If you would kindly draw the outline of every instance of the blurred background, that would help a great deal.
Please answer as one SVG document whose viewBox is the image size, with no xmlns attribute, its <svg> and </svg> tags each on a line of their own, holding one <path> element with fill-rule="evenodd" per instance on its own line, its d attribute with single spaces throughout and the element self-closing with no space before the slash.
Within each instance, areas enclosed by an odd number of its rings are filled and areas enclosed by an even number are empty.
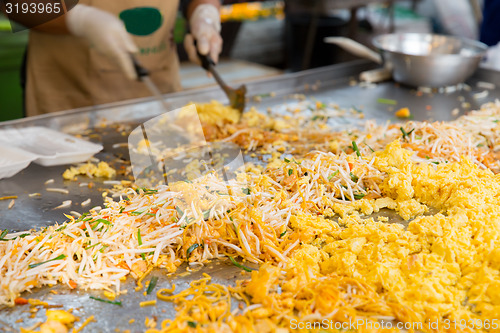
<svg viewBox="0 0 500 333">
<path fill-rule="evenodd" d="M 268 77 L 286 72 L 294 72 L 357 59 L 336 46 L 322 42 L 323 38 L 329 36 L 346 36 L 371 47 L 371 39 L 378 34 L 390 32 L 434 32 L 478 39 L 481 14 L 482 0 L 408 0 L 404 1 L 358 0 L 310 0 L 256 1 L 250 2 L 224 0 L 221 12 L 224 46 L 218 68 L 221 74 L 231 83 L 256 78 Z M 12 34 L 9 22 L 0 13 L 0 121 L 21 118 L 23 114 L 20 72 L 28 38 L 28 30 Z M 186 29 L 186 21 L 179 12 L 175 28 L 175 39 L 182 64 L 181 73 L 183 89 L 199 88 L 214 84 L 213 79 L 209 78 L 201 68 L 188 62 L 182 44 Z"/>
</svg>

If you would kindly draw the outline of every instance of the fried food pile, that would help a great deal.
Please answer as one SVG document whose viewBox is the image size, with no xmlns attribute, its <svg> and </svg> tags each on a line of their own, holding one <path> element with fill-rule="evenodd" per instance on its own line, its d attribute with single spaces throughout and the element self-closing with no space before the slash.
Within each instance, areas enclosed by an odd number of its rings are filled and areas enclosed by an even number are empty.
<svg viewBox="0 0 500 333">
<path fill-rule="evenodd" d="M 38 286 L 62 283 L 85 289 L 111 289 L 119 297 L 122 278 L 131 275 L 141 281 L 155 266 L 173 273 L 184 261 L 198 266 L 216 258 L 229 258 L 252 275 L 235 286 L 215 285 L 208 274 L 185 290 L 159 289 L 157 300 L 176 303 L 178 313 L 176 318 L 166 318 L 158 328 L 149 328 L 147 332 L 207 331 L 220 332 L 285 332 L 302 322 L 304 331 L 338 331 L 330 326 L 313 325 L 326 320 L 333 324 L 361 320 L 365 323 L 355 329 L 360 332 L 393 331 L 382 328 L 371 328 L 366 324 L 387 321 L 394 323 L 421 323 L 416 328 L 425 332 L 494 331 L 500 314 L 500 182 L 497 155 L 499 135 L 500 104 L 490 104 L 451 123 L 410 122 L 398 125 L 367 123 L 365 129 L 334 133 L 328 131 L 327 124 L 309 120 L 305 126 L 276 127 L 280 120 L 250 111 L 241 123 L 211 124 L 204 128 L 213 141 L 234 141 L 249 153 L 267 154 L 266 167 L 249 166 L 235 179 L 227 181 L 209 173 L 193 181 L 150 188 L 130 189 L 122 200 L 107 199 L 106 207 L 44 230 L 4 235 L 0 247 L 0 303 L 13 305 L 21 293 Z M 376 214 L 388 209 L 401 217 L 398 223 Z M 258 264 L 258 270 L 251 270 L 248 263 Z"/>
</svg>

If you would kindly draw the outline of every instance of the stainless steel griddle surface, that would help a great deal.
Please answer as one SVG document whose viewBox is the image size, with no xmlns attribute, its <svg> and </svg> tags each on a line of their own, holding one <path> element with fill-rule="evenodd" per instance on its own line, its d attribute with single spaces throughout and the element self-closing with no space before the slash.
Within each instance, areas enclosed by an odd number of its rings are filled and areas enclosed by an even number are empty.
<svg viewBox="0 0 500 333">
<path fill-rule="evenodd" d="M 394 119 L 394 111 L 401 107 L 409 107 L 415 120 L 451 120 L 470 110 L 477 109 L 482 104 L 500 97 L 500 72 L 480 70 L 467 82 L 471 89 L 445 93 L 430 93 L 418 94 L 414 88 L 405 87 L 393 82 L 385 82 L 369 88 L 351 84 L 361 71 L 376 68 L 373 64 L 363 61 L 357 61 L 350 63 L 331 66 L 247 83 L 249 97 L 274 92 L 274 97 L 266 97 L 257 103 L 250 98 L 249 107 L 253 105 L 262 111 L 271 108 L 278 113 L 282 112 L 282 104 L 293 102 L 292 94 L 302 94 L 325 103 L 334 102 L 342 108 L 356 107 L 362 109 L 366 119 L 376 119 L 378 123 Z M 12 178 L 0 180 L 0 196 L 18 195 L 14 208 L 7 209 L 10 200 L 0 201 L 0 228 L 16 231 L 38 228 L 66 221 L 63 214 L 72 211 L 83 212 L 103 202 L 100 189 L 111 188 L 100 179 L 80 178 L 80 182 L 94 182 L 95 188 L 81 187 L 78 182 L 64 181 L 61 174 L 69 166 L 47 167 L 33 164 Z M 113 148 L 114 144 L 127 142 L 127 133 L 120 128 L 120 124 L 138 124 L 161 113 L 162 109 L 153 99 L 141 99 L 69 111 L 43 116 L 1 123 L 0 128 L 34 126 L 45 126 L 72 134 L 85 134 L 90 140 L 104 144 L 104 150 L 96 156 L 99 160 L 113 161 L 116 168 L 119 158 L 128 159 L 127 152 L 122 148 Z M 130 292 L 120 298 L 123 302 L 122 308 L 88 299 L 89 291 L 71 291 L 63 286 L 55 286 L 59 294 L 49 294 L 49 288 L 42 288 L 25 297 L 38 298 L 54 305 L 62 305 L 65 309 L 74 308 L 77 315 L 84 319 L 92 314 L 96 316 L 97 322 L 91 323 L 84 332 L 115 332 L 116 327 L 122 330 L 129 329 L 133 332 L 144 331 L 144 317 L 157 317 L 159 321 L 176 315 L 172 304 L 161 302 L 155 307 L 140 308 L 138 302 L 154 298 L 133 291 L 134 282 L 129 280 L 124 286 Z M 174 281 L 180 290 L 191 281 L 200 277 L 203 271 L 211 274 L 216 282 L 231 284 L 237 279 L 244 278 L 239 269 L 225 262 L 214 262 L 196 273 L 181 277 L 177 274 L 167 276 L 161 270 L 153 273 L 160 277 L 157 288 L 170 287 Z M 28 306 L 0 309 L 0 332 L 13 332 L 43 320 L 45 311 L 40 311 L 31 319 Z M 212 99 L 226 101 L 225 96 L 217 87 L 165 95 L 165 99 L 172 110 L 191 102 L 206 102 Z M 344 117 L 332 120 L 335 128 L 342 129 L 362 124 L 363 120 Z M 477 87 L 478 80 L 493 83 L 498 87 L 489 91 L 488 96 L 475 100 L 474 94 L 485 90 Z M 46 187 L 67 188 L 69 195 L 47 192 Z M 66 209 L 53 210 L 65 200 L 72 200 L 72 206 Z M 392 106 L 376 102 L 380 98 L 396 100 L 398 105 Z M 88 207 L 81 207 L 80 203 L 89 198 L 93 201 Z M 99 127 L 104 121 L 113 125 L 106 128 Z M 451 110 L 459 108 L 459 115 L 452 115 Z M 44 184 L 47 179 L 54 179 L 54 183 L 49 185 Z M 30 197 L 29 193 L 41 193 L 40 197 Z M 19 319 L 25 319 L 25 323 L 15 323 Z M 136 319 L 132 325 L 127 321 L 132 318 Z M 184 266 L 179 269 L 179 273 L 186 271 Z M 99 290 L 89 294 L 101 295 Z M 464 108 L 464 102 L 471 106 Z"/>
</svg>

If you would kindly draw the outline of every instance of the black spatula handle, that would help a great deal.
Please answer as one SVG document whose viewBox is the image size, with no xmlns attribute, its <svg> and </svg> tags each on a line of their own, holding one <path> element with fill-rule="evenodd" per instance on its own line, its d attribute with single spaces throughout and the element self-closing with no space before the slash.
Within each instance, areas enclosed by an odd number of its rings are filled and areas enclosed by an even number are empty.
<svg viewBox="0 0 500 333">
<path fill-rule="evenodd" d="M 137 74 L 139 81 L 142 77 L 150 75 L 149 74 L 149 71 L 140 64 L 136 58 L 132 55 L 131 54 L 132 63 L 133 61 L 134 68 Z"/>
<path fill-rule="evenodd" d="M 195 39 L 194 43 L 195 49 L 196 47 L 197 54 L 201 62 L 201 66 L 206 70 L 209 71 L 211 66 L 215 66 L 215 63 L 212 58 L 208 55 L 202 55 L 198 50 L 197 46 L 197 42 Z"/>
</svg>

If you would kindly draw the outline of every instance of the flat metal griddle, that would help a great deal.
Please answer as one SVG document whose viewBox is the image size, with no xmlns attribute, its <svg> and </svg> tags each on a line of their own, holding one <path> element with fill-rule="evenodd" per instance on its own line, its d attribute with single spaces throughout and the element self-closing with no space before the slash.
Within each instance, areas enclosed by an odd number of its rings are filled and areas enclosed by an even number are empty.
<svg viewBox="0 0 500 333">
<path fill-rule="evenodd" d="M 394 111 L 401 107 L 409 107 L 415 120 L 451 120 L 468 111 L 476 109 L 482 104 L 500 98 L 500 72 L 480 70 L 467 82 L 472 89 L 457 91 L 448 94 L 442 93 L 417 95 L 417 91 L 391 82 L 379 83 L 375 87 L 367 88 L 349 84 L 362 71 L 377 67 L 367 61 L 357 61 L 349 63 L 337 65 L 247 83 L 248 96 L 262 95 L 274 92 L 274 97 L 264 97 L 259 103 L 250 99 L 248 107 L 254 106 L 263 111 L 270 107 L 277 113 L 282 111 L 280 107 L 283 103 L 292 102 L 290 94 L 302 94 L 325 103 L 334 102 L 342 108 L 356 107 L 362 109 L 366 119 L 375 119 L 380 123 L 394 118 Z M 63 214 L 72 211 L 84 212 L 95 205 L 102 205 L 102 195 L 98 188 L 112 188 L 100 179 L 79 178 L 83 182 L 95 182 L 95 188 L 80 187 L 78 182 L 64 181 L 61 174 L 69 166 L 45 167 L 33 164 L 12 178 L 0 180 L 0 196 L 18 195 L 13 209 L 7 209 L 10 200 L 0 201 L 0 228 L 16 231 L 42 227 L 65 221 Z M 119 124 L 138 124 L 163 112 L 154 99 L 138 99 L 130 101 L 79 109 L 42 116 L 0 123 L 0 128 L 34 126 L 45 126 L 68 133 L 89 135 L 92 141 L 103 143 L 105 149 L 96 156 L 101 160 L 115 161 L 119 158 L 127 158 L 127 150 L 113 145 L 127 142 L 127 135 L 120 130 Z M 139 302 L 155 298 L 153 294 L 146 297 L 134 291 L 135 282 L 129 278 L 123 287 L 130 291 L 121 297 L 122 307 L 90 300 L 89 295 L 102 296 L 101 291 L 70 290 L 60 284 L 52 289 L 59 291 L 57 295 L 50 293 L 50 288 L 41 288 L 23 297 L 41 299 L 53 305 L 63 305 L 63 309 L 74 308 L 75 314 L 83 320 L 91 315 L 96 316 L 97 322 L 91 323 L 83 332 L 115 332 L 116 328 L 133 332 L 145 331 L 144 318 L 157 316 L 158 321 L 176 316 L 173 304 L 159 301 L 156 307 L 139 308 Z M 186 266 L 181 266 L 177 274 L 167 276 L 163 270 L 152 273 L 159 277 L 157 288 L 169 287 L 175 282 L 181 291 L 189 282 L 200 278 L 202 272 L 210 273 L 215 283 L 234 284 L 236 280 L 249 276 L 241 274 L 240 269 L 227 262 L 212 262 L 201 270 L 186 276 L 177 275 L 186 271 Z M 28 327 L 37 322 L 46 320 L 42 309 L 31 319 L 28 306 L 19 306 L 12 308 L 0 308 L 0 332 L 18 332 L 20 327 Z M 164 96 L 172 110 L 191 102 L 206 102 L 213 99 L 227 101 L 219 88 L 213 88 L 181 92 Z M 344 117 L 332 120 L 335 128 L 342 129 L 363 124 L 363 119 Z M 475 87 L 478 80 L 494 83 L 497 88 L 490 90 L 487 97 L 476 100 L 474 94 L 483 90 Z M 45 192 L 46 187 L 68 188 L 70 195 Z M 380 97 L 398 101 L 396 107 L 376 102 Z M 53 210 L 65 200 L 73 200 L 73 205 L 66 209 Z M 390 217 L 391 222 L 402 222 L 390 211 L 382 211 L 378 214 Z M 78 204 L 90 197 L 93 203 L 84 208 Z M 105 120 L 114 125 L 106 128 L 98 127 Z M 456 108 L 460 110 L 459 115 L 452 115 L 450 111 Z M 54 183 L 47 186 L 43 183 L 49 179 L 55 179 Z M 41 197 L 29 197 L 29 193 L 42 193 Z M 463 109 L 463 102 L 469 103 L 471 107 Z M 17 323 L 18 319 L 25 319 L 23 323 Z M 136 322 L 128 324 L 132 317 Z"/>
</svg>

